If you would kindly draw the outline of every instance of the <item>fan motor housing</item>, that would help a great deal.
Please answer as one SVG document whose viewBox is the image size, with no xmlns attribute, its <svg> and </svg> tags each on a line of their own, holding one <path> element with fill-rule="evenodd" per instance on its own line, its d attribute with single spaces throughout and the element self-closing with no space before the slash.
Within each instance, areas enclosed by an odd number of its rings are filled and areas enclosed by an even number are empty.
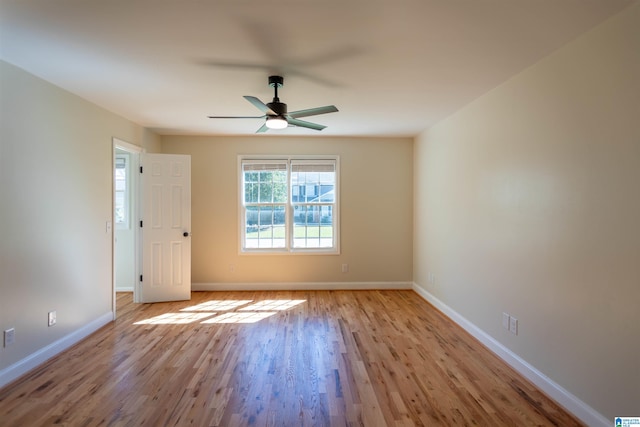
<svg viewBox="0 0 640 427">
<path fill-rule="evenodd" d="M 287 114 L 287 104 L 279 102 L 274 101 L 266 104 L 276 115 L 283 115 Z"/>
</svg>

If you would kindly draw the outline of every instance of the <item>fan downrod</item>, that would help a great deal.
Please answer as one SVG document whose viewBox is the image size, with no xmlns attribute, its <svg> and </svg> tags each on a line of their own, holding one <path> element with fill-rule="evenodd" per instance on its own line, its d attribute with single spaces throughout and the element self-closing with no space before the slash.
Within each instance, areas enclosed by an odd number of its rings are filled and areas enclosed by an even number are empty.
<svg viewBox="0 0 640 427">
<path fill-rule="evenodd" d="M 278 116 L 282 116 L 287 114 L 287 106 L 285 103 L 281 103 L 278 96 L 278 88 L 283 86 L 283 76 L 269 76 L 269 86 L 274 88 L 274 96 L 272 102 L 265 104 Z"/>
</svg>

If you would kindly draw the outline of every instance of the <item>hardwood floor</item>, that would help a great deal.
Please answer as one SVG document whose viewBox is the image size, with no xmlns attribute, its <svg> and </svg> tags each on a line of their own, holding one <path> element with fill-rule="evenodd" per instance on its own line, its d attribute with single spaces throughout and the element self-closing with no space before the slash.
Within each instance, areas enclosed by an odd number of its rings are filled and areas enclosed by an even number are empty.
<svg viewBox="0 0 640 427">
<path fill-rule="evenodd" d="M 467 426 L 575 426 L 582 425 L 446 317 L 412 291 L 279 291 L 275 292 L 193 292 L 191 301 L 153 304 L 133 304 L 131 294 L 118 294 L 118 320 L 0 391 L 0 426 L 238 426 L 242 425 L 325 426 Z"/>
</svg>

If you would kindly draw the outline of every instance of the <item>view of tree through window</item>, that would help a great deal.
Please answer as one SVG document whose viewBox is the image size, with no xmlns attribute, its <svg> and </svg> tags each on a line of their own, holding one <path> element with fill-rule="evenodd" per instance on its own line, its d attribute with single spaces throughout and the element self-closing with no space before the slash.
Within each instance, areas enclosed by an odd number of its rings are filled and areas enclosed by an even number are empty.
<svg viewBox="0 0 640 427">
<path fill-rule="evenodd" d="M 244 203 L 246 208 L 245 213 L 245 248 L 282 248 L 286 247 L 285 234 L 285 213 L 287 198 L 287 165 L 283 163 L 265 164 L 252 164 L 244 164 Z"/>
<path fill-rule="evenodd" d="M 337 159 L 296 159 L 278 160 L 252 160 L 241 161 L 242 172 L 241 179 L 242 196 L 242 251 L 278 250 L 325 251 L 337 251 L 337 236 L 335 219 L 337 179 Z"/>
</svg>

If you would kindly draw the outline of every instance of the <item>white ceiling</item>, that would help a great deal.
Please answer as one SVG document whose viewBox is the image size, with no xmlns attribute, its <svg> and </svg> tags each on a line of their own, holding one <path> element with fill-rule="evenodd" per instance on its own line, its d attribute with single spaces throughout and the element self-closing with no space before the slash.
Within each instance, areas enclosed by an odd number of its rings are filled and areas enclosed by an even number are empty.
<svg viewBox="0 0 640 427">
<path fill-rule="evenodd" d="M 270 103 L 274 91 L 266 85 L 269 74 L 283 73 L 286 84 L 279 92 L 281 101 L 287 103 L 290 111 L 334 104 L 341 112 L 304 119 L 329 126 L 321 132 L 299 128 L 271 132 L 290 135 L 393 136 L 414 136 L 637 0 L 227 0 L 0 0 L 0 58 L 139 124 L 163 134 L 253 134 L 262 124 L 261 119 L 231 120 L 211 120 L 208 115 L 262 115 L 241 96 L 250 94 Z"/>
</svg>

